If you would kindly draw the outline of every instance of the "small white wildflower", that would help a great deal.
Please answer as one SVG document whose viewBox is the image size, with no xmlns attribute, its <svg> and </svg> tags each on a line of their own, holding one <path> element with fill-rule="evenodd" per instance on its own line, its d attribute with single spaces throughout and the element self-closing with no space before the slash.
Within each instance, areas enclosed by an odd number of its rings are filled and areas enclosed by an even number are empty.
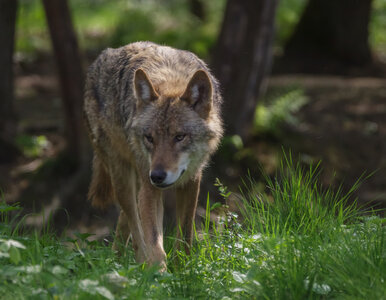
<svg viewBox="0 0 386 300">
<path fill-rule="evenodd" d="M 247 278 L 247 276 L 246 275 L 236 271 L 235 270 L 232 274 L 235 281 L 239 282 L 240 283 L 244 283 Z"/>
<path fill-rule="evenodd" d="M 99 282 L 96 280 L 84 279 L 79 282 L 79 287 L 83 290 L 89 290 L 87 289 L 92 288 L 98 286 Z"/>
<path fill-rule="evenodd" d="M 52 269 L 52 273 L 56 275 L 60 275 L 69 273 L 68 272 L 68 269 L 65 268 L 58 265 L 55 265 Z"/>
<path fill-rule="evenodd" d="M 240 243 L 236 243 L 235 242 L 234 247 L 238 249 L 242 249 L 243 247 L 244 246 Z"/>
<path fill-rule="evenodd" d="M 40 295 L 47 294 L 47 291 L 41 288 L 37 288 L 39 289 L 33 289 L 31 292 L 32 295 Z"/>
<path fill-rule="evenodd" d="M 253 281 L 251 282 L 257 286 L 261 286 L 261 285 L 258 281 L 254 280 L 252 280 Z"/>
<path fill-rule="evenodd" d="M 254 235 L 253 234 L 252 239 L 256 241 L 262 239 L 262 234 L 260 233 L 258 233 Z"/>
<path fill-rule="evenodd" d="M 248 257 L 247 259 L 247 263 L 252 265 L 253 264 L 257 263 L 257 260 L 253 257 Z"/>
<path fill-rule="evenodd" d="M 23 266 L 16 268 L 18 271 L 29 273 L 32 274 L 36 274 L 41 272 L 42 268 L 40 265 L 32 265 L 30 266 Z"/>
<path fill-rule="evenodd" d="M 312 291 L 320 295 L 324 295 L 328 294 L 331 290 L 331 288 L 329 285 L 325 284 L 319 284 L 315 282 L 314 282 L 312 286 Z M 307 289 L 308 290 L 310 282 L 308 279 L 305 279 L 304 282 L 305 289 Z"/>
<path fill-rule="evenodd" d="M 94 295 L 98 294 L 110 300 L 114 300 L 114 296 L 113 295 L 107 288 L 103 286 L 99 286 L 99 282 L 96 280 L 84 279 L 79 282 L 79 288 L 88 293 L 92 295 Z"/>
<path fill-rule="evenodd" d="M 12 247 L 23 249 L 26 249 L 26 247 L 21 243 L 15 240 L 9 239 L 10 240 L 0 239 L 0 243 L 4 243 L 2 244 L 5 245 L 6 249 L 8 249 Z"/>
<path fill-rule="evenodd" d="M 230 291 L 234 293 L 244 292 L 248 292 L 249 291 L 245 288 L 241 287 L 237 287 L 230 290 Z"/>
<path fill-rule="evenodd" d="M 96 292 L 102 296 L 110 300 L 114 300 L 115 299 L 113 294 L 106 288 L 102 286 L 99 286 L 95 288 Z"/>
<path fill-rule="evenodd" d="M 326 295 L 327 294 L 331 291 L 331 287 L 329 285 L 325 284 L 320 284 L 314 283 L 312 289 L 315 293 L 322 295 Z"/>
<path fill-rule="evenodd" d="M 118 286 L 125 286 L 129 281 L 127 278 L 120 275 L 119 275 L 117 271 L 113 271 L 113 272 L 106 274 L 102 276 L 104 280 L 109 281 L 107 282 L 112 283 Z"/>
</svg>

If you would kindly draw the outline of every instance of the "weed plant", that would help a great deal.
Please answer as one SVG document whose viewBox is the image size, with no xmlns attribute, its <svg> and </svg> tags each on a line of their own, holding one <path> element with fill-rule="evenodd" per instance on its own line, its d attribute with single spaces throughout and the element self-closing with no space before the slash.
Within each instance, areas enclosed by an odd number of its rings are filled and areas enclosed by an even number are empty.
<svg viewBox="0 0 386 300">
<path fill-rule="evenodd" d="M 189 255 L 173 250 L 174 238 L 166 238 L 166 248 L 168 252 L 168 272 L 161 274 L 154 269 L 149 269 L 135 263 L 132 250 L 128 249 L 120 258 L 111 251 L 111 245 L 101 241 L 89 241 L 90 234 L 79 234 L 73 239 L 58 238 L 46 230 L 42 233 L 25 233 L 7 217 L 10 210 L 18 208 L 3 204 L 0 208 L 2 222 L 0 236 L 0 299 L 7 299 L 252 299 L 384 299 L 386 294 L 385 275 L 385 219 L 369 214 L 364 217 L 350 199 L 359 182 L 346 194 L 322 188 L 318 182 L 319 166 L 304 169 L 293 163 L 291 157 L 286 157 L 281 166 L 281 170 L 274 179 L 266 178 L 267 193 L 256 193 L 253 180 L 248 180 L 243 189 L 243 203 L 240 217 L 233 213 L 226 214 L 216 224 L 210 221 L 211 208 L 208 199 L 206 219 L 200 228 L 195 231 L 195 242 Z M 229 191 L 220 186 L 223 196 L 229 196 Z"/>
</svg>

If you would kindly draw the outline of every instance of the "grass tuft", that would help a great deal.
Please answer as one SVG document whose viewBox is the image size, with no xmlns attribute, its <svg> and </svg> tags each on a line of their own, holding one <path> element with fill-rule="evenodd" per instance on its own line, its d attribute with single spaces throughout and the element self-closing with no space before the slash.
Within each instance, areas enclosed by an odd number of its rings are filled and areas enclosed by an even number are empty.
<svg viewBox="0 0 386 300">
<path fill-rule="evenodd" d="M 345 195 L 340 187 L 336 192 L 329 188 L 324 188 L 319 184 L 320 168 L 320 163 L 314 166 L 310 165 L 308 169 L 303 169 L 299 162 L 294 164 L 291 154 L 285 155 L 280 165 L 278 174 L 273 179 L 265 175 L 266 186 L 268 191 L 264 194 L 258 194 L 253 191 L 256 184 L 253 179 L 249 179 L 249 186 L 245 185 L 247 193 L 244 192 L 243 201 L 244 206 L 243 215 L 249 231 L 253 232 L 257 231 L 267 234 L 273 234 L 280 235 L 287 234 L 318 235 L 326 231 L 327 228 L 334 228 L 350 222 L 354 222 L 358 216 L 359 212 L 356 206 L 356 201 L 352 199 L 352 195 L 358 188 L 363 178 L 359 179 Z"/>
</svg>

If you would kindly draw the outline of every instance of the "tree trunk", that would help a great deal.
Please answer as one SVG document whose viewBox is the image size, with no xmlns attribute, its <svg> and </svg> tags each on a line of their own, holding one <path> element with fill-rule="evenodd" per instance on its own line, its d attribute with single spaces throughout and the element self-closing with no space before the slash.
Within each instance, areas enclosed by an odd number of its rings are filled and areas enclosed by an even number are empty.
<svg viewBox="0 0 386 300">
<path fill-rule="evenodd" d="M 368 41 L 368 26 L 370 18 L 372 0 L 310 0 L 293 35 L 287 44 L 285 50 L 285 56 L 294 57 L 316 59 L 320 57 L 324 59 L 329 59 L 343 62 L 349 65 L 364 65 L 372 61 L 371 53 Z"/>
<path fill-rule="evenodd" d="M 13 139 L 16 133 L 16 119 L 13 107 L 14 94 L 13 87 L 13 57 L 15 34 L 15 27 L 17 7 L 17 0 L 0 0 L 0 71 L 1 69 L 0 76 L 0 162 L 5 162 L 11 160 L 15 155 L 16 148 L 12 146 L 13 144 Z"/>
<path fill-rule="evenodd" d="M 238 134 L 245 140 L 250 135 L 250 131 L 256 108 L 257 100 L 265 88 L 265 79 L 271 69 L 272 53 L 272 44 L 274 33 L 274 22 L 276 9 L 278 0 L 228 0 L 221 31 L 213 59 L 213 65 L 214 71 L 222 86 L 224 101 L 224 119 L 226 126 L 227 134 Z"/>
<path fill-rule="evenodd" d="M 189 0 L 189 4 L 191 13 L 201 20 L 201 21 L 205 21 L 206 17 L 206 14 L 205 7 L 202 1 L 200 0 Z"/>
<path fill-rule="evenodd" d="M 82 111 L 84 76 L 75 32 L 72 24 L 70 12 L 68 5 L 67 0 L 43 0 L 44 8 L 57 63 L 59 73 L 61 90 L 65 116 L 65 126 L 67 141 L 67 154 L 78 164 L 83 158 L 84 151 L 83 140 L 84 130 L 83 126 Z"/>
</svg>

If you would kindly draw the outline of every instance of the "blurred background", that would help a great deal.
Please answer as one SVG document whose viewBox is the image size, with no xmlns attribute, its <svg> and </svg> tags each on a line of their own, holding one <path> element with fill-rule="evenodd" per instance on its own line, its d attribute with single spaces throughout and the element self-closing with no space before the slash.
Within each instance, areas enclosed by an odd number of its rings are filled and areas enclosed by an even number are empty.
<svg viewBox="0 0 386 300">
<path fill-rule="evenodd" d="M 294 159 L 306 166 L 322 161 L 320 177 L 323 185 L 347 191 L 364 174 L 372 174 L 355 194 L 360 204 L 384 209 L 386 203 L 386 0 L 146 0 L 0 0 L 0 187 L 3 199 L 9 203 L 19 202 L 28 225 L 40 227 L 50 221 L 58 232 L 71 231 L 96 232 L 101 236 L 109 234 L 117 216 L 116 207 L 103 212 L 92 209 L 86 197 L 90 176 L 90 150 L 83 130 L 82 111 L 83 82 L 87 68 L 102 50 L 108 47 L 119 47 L 135 41 L 146 40 L 192 51 L 205 60 L 221 82 L 224 101 L 223 114 L 227 131 L 222 144 L 205 174 L 201 196 L 205 202 L 208 190 L 212 201 L 220 201 L 214 182 L 217 177 L 229 190 L 238 192 L 240 184 L 250 175 L 257 183 L 257 192 L 264 190 L 263 175 L 274 176 L 283 154 L 291 152 Z"/>
</svg>

